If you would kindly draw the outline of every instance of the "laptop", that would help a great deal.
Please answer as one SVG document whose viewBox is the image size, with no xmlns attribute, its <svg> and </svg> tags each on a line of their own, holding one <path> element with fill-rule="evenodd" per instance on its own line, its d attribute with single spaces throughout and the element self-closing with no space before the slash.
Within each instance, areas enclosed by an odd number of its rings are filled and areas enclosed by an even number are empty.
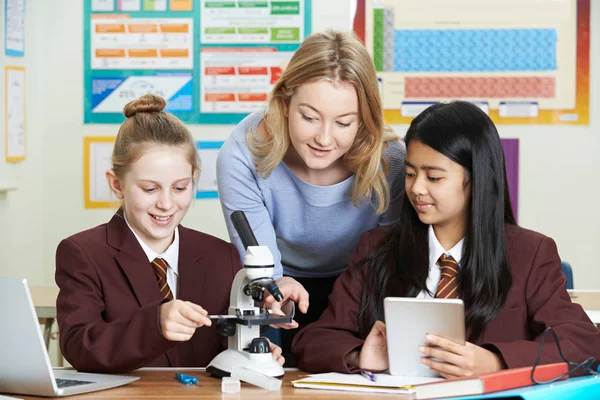
<svg viewBox="0 0 600 400">
<path fill-rule="evenodd" d="M 124 385 L 139 379 L 138 377 L 84 373 L 67 370 L 52 369 L 42 336 L 41 331 L 26 279 L 20 278 L 0 278 L 0 292 L 2 296 L 0 303 L 0 319 L 2 326 L 0 330 L 0 393 L 8 393 L 54 397 L 78 394 L 106 389 Z"/>
<path fill-rule="evenodd" d="M 429 367 L 421 363 L 422 354 L 418 351 L 418 347 L 426 343 L 426 334 L 430 333 L 439 336 L 444 337 L 462 345 L 465 343 L 465 329 L 464 308 L 462 300 L 457 299 L 413 298 L 387 297 L 384 301 L 384 312 L 386 325 L 389 366 L 390 375 L 401 376 L 415 376 L 430 377 L 437 376 Z"/>
</svg>

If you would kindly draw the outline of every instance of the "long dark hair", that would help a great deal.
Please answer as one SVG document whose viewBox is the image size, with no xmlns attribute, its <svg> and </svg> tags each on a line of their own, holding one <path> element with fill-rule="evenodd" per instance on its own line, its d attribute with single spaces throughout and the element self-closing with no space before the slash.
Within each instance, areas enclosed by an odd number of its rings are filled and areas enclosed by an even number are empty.
<svg viewBox="0 0 600 400">
<path fill-rule="evenodd" d="M 504 303 L 512 281 L 506 254 L 504 224 L 516 224 L 510 203 L 502 145 L 497 131 L 491 119 L 477 106 L 465 101 L 455 101 L 450 103 L 439 103 L 429 107 L 412 121 L 405 138 L 406 145 L 416 139 L 464 167 L 470 176 L 471 194 L 470 214 L 465 237 L 458 278 L 462 298 L 466 311 L 466 325 L 470 341 L 476 340 L 485 327 L 497 314 Z M 383 299 L 388 296 L 415 297 L 422 291 L 427 291 L 426 281 L 429 273 L 428 225 L 421 223 L 405 192 L 401 207 L 399 220 L 390 231 L 379 247 L 356 266 L 355 272 L 364 271 L 366 276 L 359 317 L 361 324 L 361 336 L 366 336 L 376 320 L 383 320 Z"/>
</svg>

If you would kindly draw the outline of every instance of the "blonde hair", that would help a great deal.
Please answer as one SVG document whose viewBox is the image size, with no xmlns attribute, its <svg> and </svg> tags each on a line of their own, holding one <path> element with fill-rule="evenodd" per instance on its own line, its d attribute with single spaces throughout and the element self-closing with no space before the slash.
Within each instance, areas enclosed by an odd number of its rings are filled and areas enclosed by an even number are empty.
<svg viewBox="0 0 600 400">
<path fill-rule="evenodd" d="M 354 87 L 358 96 L 359 111 L 362 121 L 352 146 L 343 157 L 346 166 L 355 176 L 352 192 L 352 199 L 355 206 L 366 200 L 370 202 L 374 194 L 376 201 L 376 211 L 379 215 L 386 210 L 390 201 L 390 189 L 386 178 L 388 167 L 383 154 L 387 141 L 398 139 L 389 128 L 385 126 L 376 72 L 369 54 L 363 44 L 352 34 L 329 30 L 325 32 L 313 34 L 306 39 L 294 54 L 281 77 L 273 89 L 263 123 L 267 135 L 264 141 L 260 142 L 249 132 L 248 143 L 253 155 L 258 173 L 264 177 L 269 176 L 286 154 L 291 144 L 288 127 L 288 118 L 285 111 L 297 88 L 306 83 L 322 80 L 348 83 Z"/>
<path fill-rule="evenodd" d="M 118 133 L 112 155 L 112 168 L 115 174 L 119 179 L 123 178 L 129 167 L 141 157 L 150 145 L 185 146 L 187 158 L 192 168 L 192 173 L 196 181 L 199 177 L 200 163 L 192 135 L 183 122 L 171 114 L 164 112 L 166 102 L 162 97 L 148 93 L 126 104 L 123 113 L 127 119 L 121 126 Z"/>
</svg>

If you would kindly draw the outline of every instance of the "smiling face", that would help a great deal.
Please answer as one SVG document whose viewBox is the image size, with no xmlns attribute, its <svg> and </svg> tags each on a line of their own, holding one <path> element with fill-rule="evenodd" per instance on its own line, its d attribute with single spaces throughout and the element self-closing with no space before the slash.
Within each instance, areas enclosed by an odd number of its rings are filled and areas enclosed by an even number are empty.
<svg viewBox="0 0 600 400">
<path fill-rule="evenodd" d="M 332 170 L 343 168 L 342 156 L 351 148 L 361 123 L 359 112 L 358 98 L 354 87 L 346 83 L 322 80 L 300 85 L 292 97 L 287 109 L 289 135 L 293 149 L 303 163 L 308 175 L 315 172 L 322 174 Z"/>
<path fill-rule="evenodd" d="M 120 181 L 111 169 L 106 174 L 109 185 L 117 197 L 123 200 L 123 205 L 128 222 L 137 235 L 151 248 L 159 253 L 164 252 L 173 241 L 175 230 L 187 212 L 192 201 L 193 183 L 192 167 L 188 160 L 187 153 L 187 146 L 151 145 L 137 161 L 132 164 Z"/>
<path fill-rule="evenodd" d="M 407 148 L 405 188 L 406 193 L 420 220 L 425 224 L 430 224 L 437 228 L 450 227 L 464 231 L 468 221 L 471 188 L 468 175 L 461 165 L 417 140 L 411 140 Z"/>
</svg>

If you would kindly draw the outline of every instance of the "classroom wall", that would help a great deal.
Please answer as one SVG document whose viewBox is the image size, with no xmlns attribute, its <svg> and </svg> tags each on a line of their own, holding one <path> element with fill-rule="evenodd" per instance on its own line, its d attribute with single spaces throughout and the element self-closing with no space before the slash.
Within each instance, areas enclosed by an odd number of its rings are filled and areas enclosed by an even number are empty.
<svg viewBox="0 0 600 400">
<path fill-rule="evenodd" d="M 45 201 L 42 183 L 45 158 L 44 139 L 46 133 L 44 127 L 44 81 L 41 51 L 42 42 L 36 39 L 36 31 L 44 33 L 39 27 L 45 24 L 39 9 L 32 7 L 33 3 L 42 3 L 40 0 L 28 2 L 25 25 L 27 33 L 32 33 L 25 40 L 25 57 L 5 57 L 4 18 L 6 0 L 0 0 L 0 79 L 0 125 L 1 129 L 0 148 L 0 186 L 19 186 L 16 191 L 0 194 L 0 250 L 3 260 L 0 264 L 0 276 L 23 276 L 35 281 L 44 281 L 49 265 L 43 251 L 43 244 L 45 240 L 45 233 L 43 227 L 43 215 L 50 205 Z M 5 67 L 7 66 L 24 66 L 26 70 L 26 124 L 27 128 L 26 147 L 26 160 L 18 163 L 5 163 Z"/>
<path fill-rule="evenodd" d="M 28 113 L 28 159 L 17 165 L 6 165 L 2 148 L 0 163 L 0 185 L 5 176 L 19 183 L 19 190 L 0 197 L 0 250 L 6 262 L 0 263 L 0 276 L 21 275 L 40 283 L 53 283 L 55 249 L 61 239 L 78 231 L 106 222 L 115 210 L 87 210 L 83 209 L 82 137 L 92 135 L 116 135 L 118 125 L 83 125 L 83 2 L 68 0 L 27 0 L 27 51 L 25 59 L 15 59 L 27 67 Z M 600 267 L 594 260 L 595 249 L 600 243 L 600 212 L 595 206 L 600 194 L 600 158 L 596 155 L 600 121 L 600 80 L 591 72 L 591 121 L 588 127 L 558 126 L 499 126 L 501 137 L 520 138 L 520 170 L 519 223 L 525 227 L 543 232 L 556 240 L 562 258 L 572 263 L 576 288 L 600 288 Z M 218 200 L 195 201 L 184 221 L 185 225 L 227 239 L 227 234 Z M 350 29 L 350 0 L 313 0 L 313 32 L 329 28 Z M 233 125 L 191 125 L 190 129 L 197 140 L 216 140 L 228 138 Z M 591 33 L 591 71 L 599 71 L 600 61 L 600 29 Z M 592 6 L 591 27 L 600 26 L 600 6 Z M 393 126 L 403 136 L 407 126 Z M 0 54 L 0 65 L 5 66 L 8 58 Z M 0 7 L 4 13 L 4 0 L 0 0 Z M 4 125 L 3 113 L 0 122 Z"/>
</svg>

